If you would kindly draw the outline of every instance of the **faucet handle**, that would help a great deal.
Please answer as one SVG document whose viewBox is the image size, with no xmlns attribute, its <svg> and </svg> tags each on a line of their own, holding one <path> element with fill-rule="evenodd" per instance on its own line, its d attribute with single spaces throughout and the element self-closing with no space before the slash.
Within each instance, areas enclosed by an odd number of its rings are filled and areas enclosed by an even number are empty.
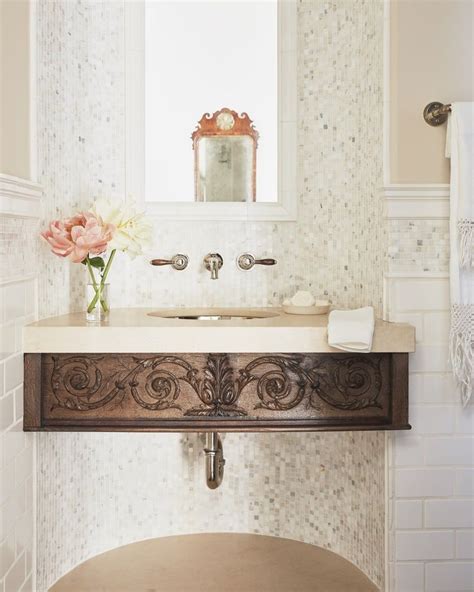
<svg viewBox="0 0 474 592">
<path fill-rule="evenodd" d="M 188 266 L 189 260 L 188 256 L 181 254 L 176 254 L 170 259 L 162 259 L 160 258 L 151 260 L 150 264 L 154 266 L 160 266 L 171 265 L 174 269 L 179 271 L 184 269 Z"/>
<path fill-rule="evenodd" d="M 237 264 L 240 269 L 245 270 L 249 270 L 255 266 L 253 265 L 257 265 L 272 266 L 278 262 L 273 258 L 268 258 L 256 259 L 252 254 L 248 253 L 244 253 L 238 257 Z"/>
</svg>

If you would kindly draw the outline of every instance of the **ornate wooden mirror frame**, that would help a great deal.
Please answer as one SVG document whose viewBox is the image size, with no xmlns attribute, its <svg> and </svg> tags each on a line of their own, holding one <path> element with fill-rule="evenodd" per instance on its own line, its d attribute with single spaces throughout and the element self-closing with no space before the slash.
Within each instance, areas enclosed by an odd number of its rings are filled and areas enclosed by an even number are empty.
<svg viewBox="0 0 474 592">
<path fill-rule="evenodd" d="M 249 136 L 253 142 L 252 157 L 252 187 L 251 191 L 252 197 L 252 201 L 256 202 L 256 152 L 258 145 L 259 134 L 248 114 L 244 112 L 239 115 L 237 112 L 228 108 L 222 108 L 211 115 L 208 113 L 204 113 L 191 137 L 192 138 L 194 154 L 194 175 L 195 197 L 196 201 L 203 201 L 199 195 L 198 185 L 199 181 L 199 143 L 202 138 L 209 137 L 224 137 Z"/>
</svg>

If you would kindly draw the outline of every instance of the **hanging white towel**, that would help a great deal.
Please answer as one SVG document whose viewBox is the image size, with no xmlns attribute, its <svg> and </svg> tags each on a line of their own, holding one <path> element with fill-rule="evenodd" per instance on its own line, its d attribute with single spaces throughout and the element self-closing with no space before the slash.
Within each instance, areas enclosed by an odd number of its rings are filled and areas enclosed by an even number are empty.
<svg viewBox="0 0 474 592">
<path fill-rule="evenodd" d="M 331 347 L 345 351 L 352 352 L 367 353 L 371 351 L 374 331 L 374 310 L 371 306 L 353 310 L 335 310 L 330 312 L 328 320 L 328 342 Z"/>
<path fill-rule="evenodd" d="M 450 356 L 456 382 L 464 405 L 470 400 L 474 386 L 474 252 L 474 102 L 462 102 L 452 104 L 452 112 L 448 122 L 446 156 L 451 158 L 450 209 L 450 284 L 451 306 Z"/>
</svg>

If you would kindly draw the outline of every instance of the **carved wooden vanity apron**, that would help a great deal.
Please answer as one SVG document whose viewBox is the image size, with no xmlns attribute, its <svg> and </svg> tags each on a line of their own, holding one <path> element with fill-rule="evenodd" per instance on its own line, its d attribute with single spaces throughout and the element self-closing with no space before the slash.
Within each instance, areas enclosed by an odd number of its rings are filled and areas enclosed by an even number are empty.
<svg viewBox="0 0 474 592">
<path fill-rule="evenodd" d="M 27 353 L 25 357 L 25 430 L 206 431 L 253 431 L 276 430 L 288 431 L 394 429 L 408 429 L 408 353 L 341 354 L 325 353 L 296 354 L 200 353 L 185 354 L 73 353 Z"/>
</svg>

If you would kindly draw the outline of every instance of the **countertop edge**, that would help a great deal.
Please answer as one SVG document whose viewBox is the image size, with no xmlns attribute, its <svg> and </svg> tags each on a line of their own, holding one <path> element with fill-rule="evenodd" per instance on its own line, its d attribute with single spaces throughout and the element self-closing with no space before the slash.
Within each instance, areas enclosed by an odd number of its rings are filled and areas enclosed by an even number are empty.
<svg viewBox="0 0 474 592">
<path fill-rule="evenodd" d="M 327 327 L 209 327 L 195 326 L 188 327 L 108 327 L 26 327 L 24 331 L 24 353 L 272 353 L 349 353 L 330 347 L 327 343 Z M 411 353 L 415 351 L 414 329 L 410 331 L 403 331 L 407 334 L 399 337 L 399 344 L 387 347 L 386 338 L 375 335 L 371 353 Z M 115 347 L 118 341 L 121 347 Z M 258 337 L 254 334 L 258 330 Z"/>
</svg>

